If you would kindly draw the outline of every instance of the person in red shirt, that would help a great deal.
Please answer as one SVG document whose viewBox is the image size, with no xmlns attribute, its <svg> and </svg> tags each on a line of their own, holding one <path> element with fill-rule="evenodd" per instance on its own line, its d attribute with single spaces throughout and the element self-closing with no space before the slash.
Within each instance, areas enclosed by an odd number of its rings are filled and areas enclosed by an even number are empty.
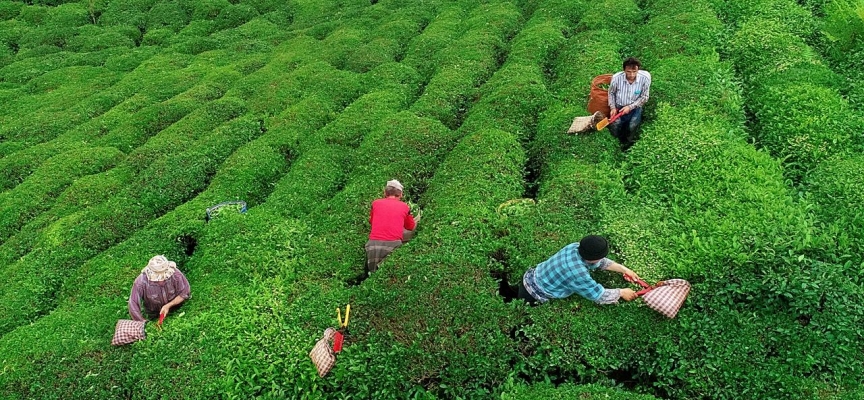
<svg viewBox="0 0 864 400">
<path fill-rule="evenodd" d="M 370 216 L 371 231 L 365 247 L 367 258 L 367 273 L 371 274 L 376 271 L 381 261 L 404 242 L 412 237 L 419 217 L 415 218 L 411 215 L 409 206 L 401 200 L 403 195 L 403 185 L 397 180 L 391 180 L 386 183 L 383 198 L 372 201 Z"/>
</svg>

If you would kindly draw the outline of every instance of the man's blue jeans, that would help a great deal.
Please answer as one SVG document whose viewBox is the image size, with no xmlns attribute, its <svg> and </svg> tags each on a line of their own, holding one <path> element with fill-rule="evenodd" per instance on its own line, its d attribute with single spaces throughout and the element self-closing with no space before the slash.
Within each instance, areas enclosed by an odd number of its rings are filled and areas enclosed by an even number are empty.
<svg viewBox="0 0 864 400">
<path fill-rule="evenodd" d="M 638 137 L 638 130 L 642 120 L 642 108 L 639 107 L 620 117 L 609 125 L 609 129 L 611 134 L 618 139 L 621 144 L 623 150 L 629 149 Z M 624 107 L 618 107 L 619 110 Z"/>
</svg>

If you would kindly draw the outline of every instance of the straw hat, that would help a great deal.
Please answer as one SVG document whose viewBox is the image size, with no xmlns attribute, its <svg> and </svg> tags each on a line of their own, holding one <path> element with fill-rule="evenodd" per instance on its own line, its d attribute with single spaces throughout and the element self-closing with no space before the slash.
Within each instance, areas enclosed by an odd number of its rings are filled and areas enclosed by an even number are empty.
<svg viewBox="0 0 864 400">
<path fill-rule="evenodd" d="M 394 179 L 389 181 L 385 184 L 385 189 L 389 187 L 394 188 L 400 191 L 403 191 L 403 186 L 398 180 Z"/>
<path fill-rule="evenodd" d="M 167 260 L 164 255 L 157 255 L 150 259 L 147 266 L 141 271 L 147 276 L 148 280 L 157 282 L 167 280 L 172 276 L 176 269 L 176 263 L 172 261 Z"/>
</svg>

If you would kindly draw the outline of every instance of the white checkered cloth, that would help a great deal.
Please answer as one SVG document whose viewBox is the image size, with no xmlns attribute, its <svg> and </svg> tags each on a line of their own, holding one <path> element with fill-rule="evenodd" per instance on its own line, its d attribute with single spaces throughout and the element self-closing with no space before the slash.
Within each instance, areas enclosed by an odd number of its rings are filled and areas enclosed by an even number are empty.
<svg viewBox="0 0 864 400">
<path fill-rule="evenodd" d="M 115 346 L 130 344 L 136 341 L 146 339 L 145 326 L 145 321 L 123 320 L 118 320 L 115 328 L 115 332 L 111 344 Z"/>
<path fill-rule="evenodd" d="M 323 336 L 315 345 L 309 355 L 318 370 L 319 376 L 323 378 L 335 365 L 336 357 L 332 349 L 331 342 L 336 334 L 336 330 L 332 328 L 327 328 L 324 332 Z"/>
<path fill-rule="evenodd" d="M 653 309 L 670 318 L 674 318 L 677 314 L 679 310 L 690 291 L 690 285 L 688 281 L 681 279 L 671 279 L 662 282 L 656 287 L 642 296 L 647 305 Z"/>
</svg>

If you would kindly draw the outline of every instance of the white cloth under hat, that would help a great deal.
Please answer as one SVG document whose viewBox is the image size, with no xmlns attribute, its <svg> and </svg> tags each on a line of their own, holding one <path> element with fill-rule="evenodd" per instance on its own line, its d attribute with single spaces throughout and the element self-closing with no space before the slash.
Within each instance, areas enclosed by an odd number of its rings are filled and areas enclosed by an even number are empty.
<svg viewBox="0 0 864 400">
<path fill-rule="evenodd" d="M 168 260 L 164 255 L 158 255 L 153 257 L 149 260 L 148 265 L 141 271 L 146 275 L 148 280 L 157 282 L 169 279 L 174 273 L 176 269 L 176 263 Z"/>
<path fill-rule="evenodd" d="M 397 189 L 400 191 L 403 191 L 403 185 L 397 180 L 393 179 L 393 180 L 388 181 L 385 187 L 385 188 L 390 187 Z"/>
</svg>

